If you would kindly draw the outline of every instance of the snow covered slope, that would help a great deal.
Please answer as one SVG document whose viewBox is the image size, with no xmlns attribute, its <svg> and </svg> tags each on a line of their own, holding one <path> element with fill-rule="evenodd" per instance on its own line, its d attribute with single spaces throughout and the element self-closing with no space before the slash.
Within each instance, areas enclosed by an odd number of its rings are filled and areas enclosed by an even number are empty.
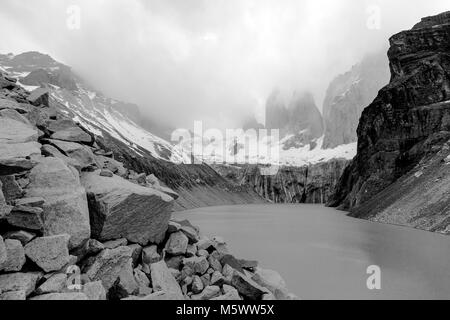
<svg viewBox="0 0 450 320">
<path fill-rule="evenodd" d="M 52 98 L 60 104 L 60 110 L 70 116 L 94 134 L 101 136 L 105 133 L 122 142 L 137 153 L 142 155 L 142 149 L 150 153 L 154 158 L 177 163 L 187 163 L 191 160 L 188 155 L 173 147 L 173 145 L 142 128 L 138 123 L 140 116 L 138 106 L 108 98 L 88 85 L 79 77 L 72 72 L 70 68 L 56 61 L 49 56 L 36 52 L 28 52 L 17 55 L 0 55 L 0 69 L 7 72 L 13 77 L 26 89 L 31 91 L 39 87 L 44 87 L 48 89 Z"/>
</svg>

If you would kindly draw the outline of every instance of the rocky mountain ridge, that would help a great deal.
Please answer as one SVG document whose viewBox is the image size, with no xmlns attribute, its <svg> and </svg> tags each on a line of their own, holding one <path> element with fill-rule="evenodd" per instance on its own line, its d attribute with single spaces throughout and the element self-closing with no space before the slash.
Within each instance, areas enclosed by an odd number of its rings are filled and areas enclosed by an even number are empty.
<svg viewBox="0 0 450 320">
<path fill-rule="evenodd" d="M 390 83 L 381 90 L 375 100 L 363 111 L 358 128 L 358 152 L 351 165 L 346 168 L 330 205 L 350 210 L 354 216 L 386 222 L 409 225 L 428 230 L 444 232 L 448 227 L 449 221 L 447 208 L 448 204 L 447 189 L 440 183 L 446 180 L 446 158 L 450 133 L 450 11 L 439 15 L 425 18 L 411 30 L 401 32 L 391 37 L 388 55 L 390 63 L 391 77 Z"/>
<path fill-rule="evenodd" d="M 380 53 L 367 55 L 361 62 L 354 66 L 347 72 L 336 77 L 330 84 L 327 91 L 323 105 L 323 115 L 325 126 L 323 149 L 335 148 L 336 146 L 357 142 L 357 127 L 363 109 L 373 101 L 380 89 L 389 82 L 389 64 L 385 53 Z"/>
</svg>

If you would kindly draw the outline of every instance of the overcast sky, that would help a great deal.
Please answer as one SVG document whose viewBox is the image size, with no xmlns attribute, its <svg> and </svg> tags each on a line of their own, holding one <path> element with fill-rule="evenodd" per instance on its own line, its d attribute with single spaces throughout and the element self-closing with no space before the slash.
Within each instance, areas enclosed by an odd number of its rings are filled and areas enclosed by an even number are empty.
<svg viewBox="0 0 450 320">
<path fill-rule="evenodd" d="M 69 65 L 108 96 L 136 103 L 152 117 L 175 126 L 190 127 L 194 120 L 203 120 L 213 127 L 231 126 L 248 114 L 253 113 L 262 121 L 265 100 L 275 86 L 287 91 L 298 90 L 312 90 L 320 110 L 325 91 L 330 81 L 338 74 L 346 71 L 366 54 L 386 48 L 389 36 L 402 30 L 411 28 L 421 17 L 449 10 L 448 0 L 190 0 L 38 0 L 1 0 L 0 23 L 0 53 L 36 50 L 49 54 L 56 59 Z M 68 6 L 77 4 L 81 10 L 81 24 L 79 29 L 67 28 Z M 379 9 L 381 21 L 376 20 Z"/>
</svg>

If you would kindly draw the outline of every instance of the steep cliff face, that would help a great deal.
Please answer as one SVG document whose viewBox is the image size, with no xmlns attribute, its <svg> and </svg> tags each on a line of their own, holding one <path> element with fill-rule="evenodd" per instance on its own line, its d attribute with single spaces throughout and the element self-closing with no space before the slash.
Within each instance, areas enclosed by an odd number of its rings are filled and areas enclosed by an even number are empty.
<svg viewBox="0 0 450 320">
<path fill-rule="evenodd" d="M 322 204 L 327 202 L 335 187 L 348 161 L 344 159 L 336 159 L 326 162 L 299 167 L 281 167 L 276 175 L 262 175 L 263 167 L 255 165 L 245 166 L 237 166 L 223 165 L 214 167 L 221 175 L 235 184 L 248 187 L 252 189 L 261 196 L 275 203 L 307 203 Z"/>
<path fill-rule="evenodd" d="M 401 32 L 390 39 L 389 57 L 391 73 L 390 83 L 380 91 L 375 101 L 363 111 L 358 128 L 358 153 L 350 166 L 346 168 L 333 199 L 329 204 L 352 209 L 355 216 L 368 217 L 360 208 L 367 208 L 367 204 L 380 192 L 403 176 L 409 173 L 427 157 L 433 159 L 436 153 L 443 149 L 450 136 L 450 11 L 437 16 L 426 18 L 411 30 Z M 408 221 L 403 221 L 398 210 L 390 212 L 390 221 L 408 224 L 425 212 L 434 206 L 433 213 L 449 215 L 445 211 L 445 205 L 439 204 L 440 210 L 435 210 L 439 197 L 430 197 L 416 209 L 417 216 L 410 217 Z M 401 201 L 403 196 L 402 191 L 389 189 L 397 195 L 390 202 Z M 379 211 L 370 210 L 370 216 L 378 215 Z M 411 188 L 424 188 L 415 183 Z M 378 203 L 378 210 L 381 210 L 382 204 Z M 444 203 L 449 204 L 448 196 Z M 376 198 L 382 202 L 386 200 Z"/>
<path fill-rule="evenodd" d="M 330 85 L 327 91 L 323 106 L 323 113 L 325 125 L 325 134 L 323 148 L 334 148 L 339 145 L 352 143 L 357 141 L 357 135 L 356 131 L 361 114 L 364 108 L 372 102 L 376 96 L 379 90 L 389 82 L 389 67 L 388 60 L 385 53 L 367 55 L 361 63 L 357 64 L 349 71 L 335 78 Z"/>
</svg>

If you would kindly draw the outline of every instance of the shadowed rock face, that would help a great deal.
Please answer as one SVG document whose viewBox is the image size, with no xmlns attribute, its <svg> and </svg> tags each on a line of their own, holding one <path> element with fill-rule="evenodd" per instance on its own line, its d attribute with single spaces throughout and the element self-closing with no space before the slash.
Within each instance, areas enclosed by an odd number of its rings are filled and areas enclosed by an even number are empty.
<svg viewBox="0 0 450 320">
<path fill-rule="evenodd" d="M 361 63 L 357 64 L 349 71 L 335 78 L 328 87 L 323 106 L 323 113 L 325 125 L 325 135 L 323 145 L 325 149 L 332 148 L 357 141 L 357 127 L 363 109 L 372 102 L 381 88 L 389 82 L 389 64 L 385 53 L 366 56 Z"/>
<path fill-rule="evenodd" d="M 87 192 L 90 211 L 90 219 L 92 231 L 92 237 L 104 241 L 117 239 L 123 237 L 132 242 L 144 245 L 150 242 L 155 243 L 160 243 L 164 238 L 173 205 L 173 198 L 163 193 L 153 189 L 139 186 L 117 176 L 109 178 L 100 176 L 98 172 L 84 173 L 82 176 L 82 183 L 85 187 Z"/>
<path fill-rule="evenodd" d="M 448 140 L 450 128 L 450 27 L 449 23 L 450 11 L 437 16 L 426 18 L 412 30 L 398 33 L 390 39 L 389 57 L 391 73 L 390 83 L 380 91 L 375 101 L 363 111 L 358 128 L 358 153 L 350 166 L 346 168 L 333 199 L 330 204 L 344 208 L 357 208 L 416 166 L 427 153 L 435 152 Z"/>
</svg>

